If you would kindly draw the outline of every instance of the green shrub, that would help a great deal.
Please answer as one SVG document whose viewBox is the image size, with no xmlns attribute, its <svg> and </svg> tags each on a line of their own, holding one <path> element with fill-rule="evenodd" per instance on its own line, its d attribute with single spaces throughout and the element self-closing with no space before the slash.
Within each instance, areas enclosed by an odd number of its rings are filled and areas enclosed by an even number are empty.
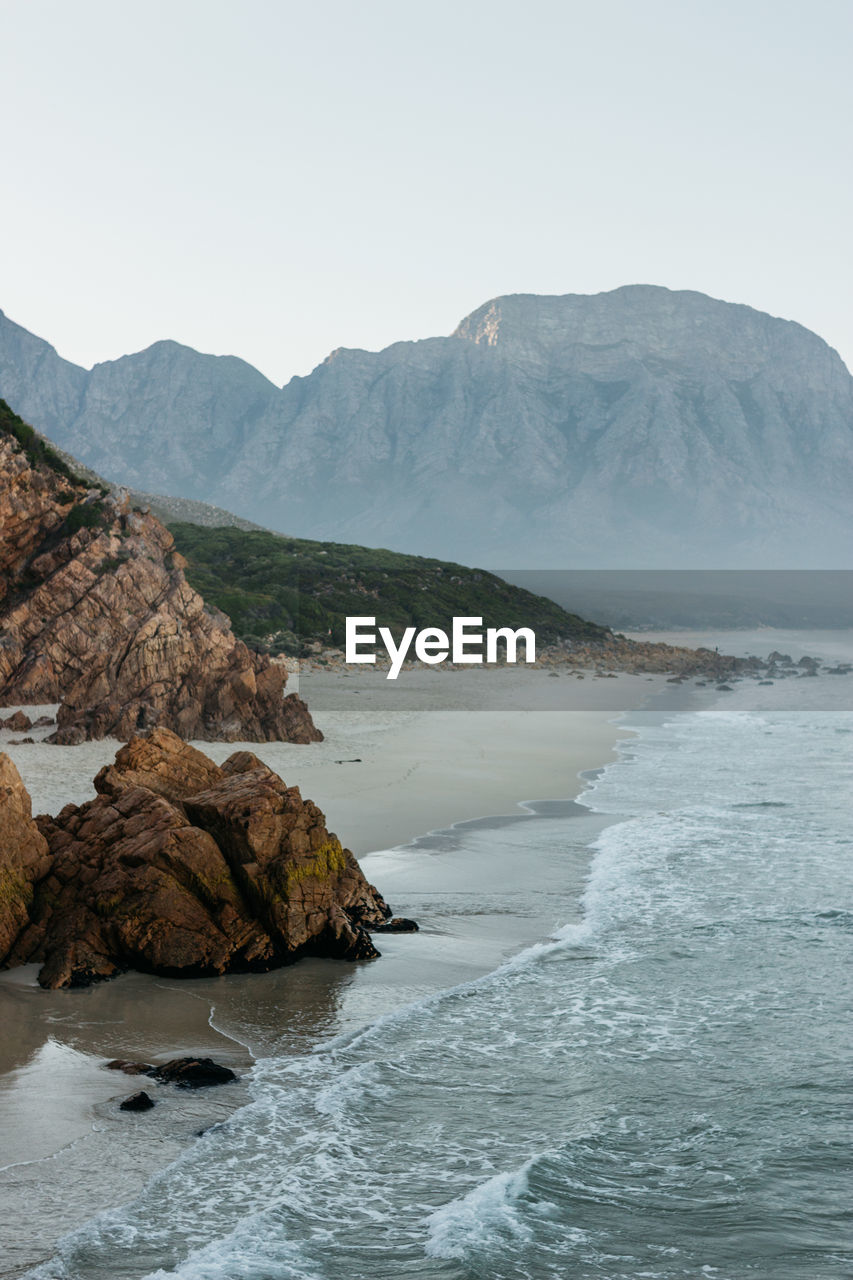
<svg viewBox="0 0 853 1280">
<path fill-rule="evenodd" d="M 73 506 L 66 517 L 63 527 L 63 532 L 70 535 L 82 528 L 92 529 L 103 528 L 108 520 L 108 514 L 102 499 L 97 499 L 90 502 L 79 502 Z"/>
</svg>

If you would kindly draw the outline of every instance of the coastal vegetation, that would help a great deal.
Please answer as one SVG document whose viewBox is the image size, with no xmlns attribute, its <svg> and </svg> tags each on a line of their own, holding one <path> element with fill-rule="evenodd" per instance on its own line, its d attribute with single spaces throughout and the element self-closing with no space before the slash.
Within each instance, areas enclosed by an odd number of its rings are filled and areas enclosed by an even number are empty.
<svg viewBox="0 0 853 1280">
<path fill-rule="evenodd" d="M 492 574 L 445 561 L 352 545 L 314 541 L 231 527 L 208 528 L 180 521 L 169 526 L 179 552 L 189 562 L 185 574 L 193 587 L 230 617 L 236 634 L 250 646 L 274 653 L 298 654 L 317 640 L 338 648 L 344 646 L 346 616 L 371 615 L 395 632 L 409 626 L 451 628 L 453 616 L 481 616 L 485 627 L 534 628 L 540 645 L 565 640 L 592 642 L 606 638 L 610 631 L 569 612 L 550 600 L 513 585 Z"/>
</svg>

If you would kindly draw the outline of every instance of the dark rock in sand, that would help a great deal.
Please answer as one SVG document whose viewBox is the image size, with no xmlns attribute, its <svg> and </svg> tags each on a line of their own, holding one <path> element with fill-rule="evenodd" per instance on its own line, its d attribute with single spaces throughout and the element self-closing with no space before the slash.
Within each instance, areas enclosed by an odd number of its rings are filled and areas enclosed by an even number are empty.
<svg viewBox="0 0 853 1280">
<path fill-rule="evenodd" d="M 152 1109 L 155 1105 L 154 1101 L 145 1091 L 141 1091 L 120 1102 L 120 1108 L 122 1111 L 135 1112 L 142 1112 Z"/>
<path fill-rule="evenodd" d="M 214 1062 L 211 1058 L 183 1057 L 174 1059 L 159 1065 L 123 1060 L 112 1060 L 105 1065 L 107 1069 L 120 1071 L 128 1075 L 144 1075 L 163 1083 L 172 1083 L 183 1088 L 199 1088 L 228 1083 L 238 1080 L 236 1074 L 230 1069 Z"/>
<path fill-rule="evenodd" d="M 106 1064 L 106 1069 L 115 1070 L 119 1070 L 128 1075 L 133 1075 L 148 1074 L 155 1069 L 149 1064 L 141 1063 L 123 1060 L 112 1060 Z"/>
<path fill-rule="evenodd" d="M 371 932 L 382 932 L 393 933 L 414 932 L 419 931 L 419 926 L 414 920 L 402 917 L 394 917 L 380 924 L 371 926 Z"/>
<path fill-rule="evenodd" d="M 149 1069 L 147 1074 L 158 1081 L 172 1083 L 181 1088 L 190 1089 L 215 1086 L 236 1081 L 238 1077 L 232 1070 L 219 1064 L 208 1058 L 179 1058 Z"/>
</svg>

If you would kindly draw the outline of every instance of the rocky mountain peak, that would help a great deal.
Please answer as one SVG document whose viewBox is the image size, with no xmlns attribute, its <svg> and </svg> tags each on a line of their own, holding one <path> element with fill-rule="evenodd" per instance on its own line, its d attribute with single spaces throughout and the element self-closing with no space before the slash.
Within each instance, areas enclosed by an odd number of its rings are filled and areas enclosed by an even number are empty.
<svg viewBox="0 0 853 1280">
<path fill-rule="evenodd" d="M 672 368 L 722 366 L 731 376 L 750 377 L 782 361 L 788 351 L 796 352 L 800 367 L 807 358 L 846 371 L 839 356 L 821 338 L 796 323 L 771 316 L 744 305 L 719 301 L 695 291 L 674 291 L 664 287 L 637 284 L 594 295 L 509 295 L 492 299 L 463 319 L 453 336 L 495 349 L 508 357 L 538 363 L 570 365 L 611 354 L 611 360 L 659 359 Z"/>
</svg>

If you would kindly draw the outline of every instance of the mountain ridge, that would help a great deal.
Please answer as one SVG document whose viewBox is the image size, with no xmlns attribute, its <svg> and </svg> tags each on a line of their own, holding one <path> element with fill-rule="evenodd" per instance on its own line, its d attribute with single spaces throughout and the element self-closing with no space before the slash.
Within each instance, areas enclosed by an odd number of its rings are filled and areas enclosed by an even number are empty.
<svg viewBox="0 0 853 1280">
<path fill-rule="evenodd" d="M 379 352 L 339 347 L 311 372 L 278 388 L 239 357 L 207 356 L 169 340 L 85 372 L 6 319 L 0 326 L 0 391 L 28 417 L 83 461 L 135 489 L 206 501 L 293 536 L 373 545 L 499 567 L 847 567 L 853 548 L 849 496 L 853 486 L 853 379 L 836 351 L 805 327 L 739 304 L 651 285 L 629 285 L 600 295 L 508 295 L 489 300 L 462 320 L 452 335 L 393 344 Z"/>
</svg>

